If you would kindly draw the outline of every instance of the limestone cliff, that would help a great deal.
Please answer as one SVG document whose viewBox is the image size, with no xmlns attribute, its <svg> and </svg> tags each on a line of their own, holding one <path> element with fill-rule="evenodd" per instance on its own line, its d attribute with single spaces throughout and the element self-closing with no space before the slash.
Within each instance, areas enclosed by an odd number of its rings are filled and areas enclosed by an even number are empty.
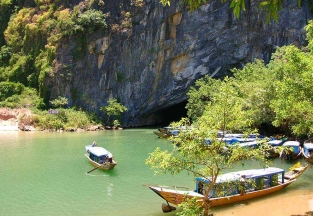
<svg viewBox="0 0 313 216">
<path fill-rule="evenodd" d="M 110 27 L 108 31 L 98 31 L 83 37 L 70 38 L 62 43 L 59 47 L 55 70 L 55 75 L 48 80 L 52 99 L 59 95 L 69 98 L 69 106 L 80 106 L 91 111 L 99 113 L 99 108 L 107 103 L 107 99 L 114 97 L 129 109 L 122 117 L 123 126 L 135 126 L 152 125 L 163 121 L 163 115 L 156 114 L 161 110 L 187 100 L 186 93 L 195 80 L 207 74 L 216 77 L 221 77 L 228 73 L 230 69 L 236 67 L 240 68 L 247 63 L 257 58 L 269 61 L 270 57 L 276 46 L 294 44 L 298 46 L 305 45 L 305 32 L 303 28 L 312 17 L 307 6 L 297 8 L 297 1 L 291 0 L 285 0 L 283 11 L 279 14 L 279 23 L 272 21 L 266 24 L 265 16 L 251 0 L 246 3 L 247 10 L 239 19 L 235 18 L 228 4 L 223 4 L 219 1 L 214 1 L 193 12 L 178 2 L 172 2 L 171 7 L 163 7 L 158 0 L 133 0 L 129 1 L 117 0 L 107 0 L 103 10 L 107 15 L 107 21 Z"/>
</svg>

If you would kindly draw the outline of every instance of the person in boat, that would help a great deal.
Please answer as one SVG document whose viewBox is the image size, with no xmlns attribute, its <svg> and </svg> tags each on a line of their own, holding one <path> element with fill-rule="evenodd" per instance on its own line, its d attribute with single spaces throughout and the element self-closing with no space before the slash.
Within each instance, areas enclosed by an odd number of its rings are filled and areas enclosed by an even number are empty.
<svg viewBox="0 0 313 216">
<path fill-rule="evenodd" d="M 97 145 L 95 141 L 92 143 L 92 147 L 98 146 Z"/>
<path fill-rule="evenodd" d="M 111 163 L 113 162 L 112 156 L 111 155 L 108 159 L 108 162 Z"/>
</svg>

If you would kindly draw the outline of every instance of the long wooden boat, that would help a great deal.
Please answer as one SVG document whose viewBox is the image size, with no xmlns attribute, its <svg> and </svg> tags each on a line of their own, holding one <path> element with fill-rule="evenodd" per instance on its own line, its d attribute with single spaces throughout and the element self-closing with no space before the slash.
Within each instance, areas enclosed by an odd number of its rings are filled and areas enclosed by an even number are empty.
<svg viewBox="0 0 313 216">
<path fill-rule="evenodd" d="M 313 163 L 313 138 L 310 139 L 305 141 L 304 142 L 302 150 L 302 154 L 306 161 L 311 162 L 309 163 Z"/>
<path fill-rule="evenodd" d="M 285 147 L 289 147 L 291 149 L 289 150 L 284 150 L 280 153 L 280 157 L 286 160 L 295 160 L 301 157 L 302 155 L 302 147 L 300 146 L 300 142 L 296 141 L 287 141 L 281 146 Z"/>
<path fill-rule="evenodd" d="M 303 164 L 286 173 L 283 169 L 273 167 L 262 169 L 243 170 L 241 171 L 228 173 L 218 176 L 217 180 L 213 189 L 209 192 L 210 196 L 210 200 L 209 202 L 211 207 L 215 206 L 219 206 L 242 201 L 276 192 L 286 187 L 295 181 L 307 168 L 308 164 Z M 196 198 L 199 204 L 203 206 L 203 201 L 204 197 L 203 192 L 203 185 L 209 183 L 208 179 L 202 178 L 196 178 L 196 187 L 194 191 L 189 191 L 165 188 L 161 187 L 149 186 L 149 188 L 169 203 L 177 205 L 181 204 L 187 195 L 190 198 Z M 224 196 L 220 196 L 220 193 L 216 193 L 219 189 L 220 191 L 224 182 L 233 182 L 234 185 L 231 190 L 225 193 Z M 245 180 L 250 179 L 250 181 L 255 181 L 255 184 L 244 184 L 244 193 L 239 186 L 244 176 Z M 165 208 L 165 203 L 162 208 L 165 213 L 174 209 L 176 209 L 168 204 L 169 208 Z"/>
<path fill-rule="evenodd" d="M 102 147 L 92 146 L 93 145 L 89 145 L 85 146 L 86 151 L 85 155 L 89 162 L 94 166 L 100 169 L 105 170 L 113 170 L 113 169 L 117 164 L 117 162 L 115 161 L 113 156 L 109 151 Z"/>
</svg>

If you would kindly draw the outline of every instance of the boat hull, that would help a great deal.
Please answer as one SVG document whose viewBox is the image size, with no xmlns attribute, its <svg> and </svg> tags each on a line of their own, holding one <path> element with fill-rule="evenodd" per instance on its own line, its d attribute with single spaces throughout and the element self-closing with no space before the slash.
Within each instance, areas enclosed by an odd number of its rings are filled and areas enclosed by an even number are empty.
<svg viewBox="0 0 313 216">
<path fill-rule="evenodd" d="M 311 139 L 305 141 L 304 143 L 304 147 L 302 149 L 302 154 L 306 161 L 313 164 L 313 142 L 312 144 L 313 139 L 312 141 L 313 138 L 309 138 Z"/>
<path fill-rule="evenodd" d="M 311 157 L 307 157 L 309 158 L 305 158 L 306 161 L 313 164 L 313 158 Z"/>
<path fill-rule="evenodd" d="M 210 198 L 210 207 L 225 205 L 246 200 L 263 196 L 279 191 L 286 187 L 295 181 L 307 168 L 308 164 L 304 165 L 296 168 L 286 173 L 285 172 L 284 183 L 280 182 L 275 186 L 264 188 L 260 190 L 246 191 L 245 193 L 241 193 L 229 196 L 214 198 Z M 168 202 L 175 205 L 179 205 L 185 200 L 186 196 L 190 198 L 196 198 L 199 204 L 203 206 L 204 202 L 204 197 L 202 194 L 191 191 L 183 191 L 171 189 L 165 189 L 161 187 L 156 187 L 150 186 L 149 188 L 157 194 Z"/>
<path fill-rule="evenodd" d="M 158 132 L 154 132 L 158 137 L 159 138 L 167 138 L 171 135 L 166 134 L 168 133 Z"/>
<path fill-rule="evenodd" d="M 90 163 L 95 167 L 99 167 L 99 169 L 104 170 L 113 170 L 117 163 L 113 160 L 110 164 L 110 162 L 106 162 L 102 164 L 100 164 L 94 161 L 89 158 L 88 154 L 85 154 L 85 155 Z"/>
<path fill-rule="evenodd" d="M 300 150 L 299 153 L 296 153 L 292 151 L 284 150 L 280 153 L 280 157 L 284 159 L 285 160 L 295 160 L 299 159 L 302 155 L 302 149 L 300 146 Z"/>
<path fill-rule="evenodd" d="M 302 154 L 306 161 L 313 164 L 313 156 L 309 155 L 306 155 L 304 151 L 302 151 Z"/>
<path fill-rule="evenodd" d="M 223 197 L 217 198 L 210 198 L 210 207 L 225 205 L 250 199 L 262 196 L 276 192 L 286 187 L 290 184 L 296 180 L 292 180 L 285 183 L 276 186 L 261 190 L 256 191 L 248 192 L 244 194 L 238 194 L 230 196 Z M 185 194 L 183 193 L 178 193 L 177 191 L 168 189 L 164 189 L 156 187 L 148 187 L 161 197 L 167 201 L 172 204 L 177 205 L 181 204 L 185 199 Z M 199 204 L 203 206 L 203 200 L 204 196 L 199 194 L 200 195 L 186 195 L 190 198 L 192 198 L 196 197 Z"/>
</svg>

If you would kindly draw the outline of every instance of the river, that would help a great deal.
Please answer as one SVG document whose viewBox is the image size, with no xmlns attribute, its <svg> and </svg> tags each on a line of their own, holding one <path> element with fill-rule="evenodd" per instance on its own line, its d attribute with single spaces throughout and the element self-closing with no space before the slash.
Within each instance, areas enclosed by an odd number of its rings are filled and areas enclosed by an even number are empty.
<svg viewBox="0 0 313 216">
<path fill-rule="evenodd" d="M 0 191 L 0 215 L 17 216 L 58 216 L 62 215 L 89 216 L 103 215 L 126 216 L 161 216 L 176 215 L 174 212 L 164 214 L 161 209 L 161 204 L 166 202 L 147 187 L 147 185 L 184 186 L 193 189 L 194 185 L 193 177 L 183 173 L 177 176 L 165 175 L 155 175 L 149 166 L 145 165 L 145 160 L 152 151 L 158 146 L 164 150 L 172 148 L 171 142 L 165 139 L 158 139 L 153 132 L 157 129 L 126 129 L 120 130 L 70 133 L 5 131 L 0 132 L 0 149 L 1 155 L 0 172 L 1 176 Z M 245 202 L 210 209 L 216 215 L 312 215 L 313 209 L 312 164 L 307 171 L 294 183 L 285 189 L 277 193 Z M 87 161 L 84 155 L 85 151 L 84 146 L 90 145 L 93 141 L 112 152 L 118 164 L 112 171 L 95 170 L 87 174 L 93 168 Z M 295 162 L 287 163 L 276 158 L 273 162 L 275 166 L 288 170 Z M 257 162 L 247 162 L 246 167 L 255 167 Z"/>
</svg>

